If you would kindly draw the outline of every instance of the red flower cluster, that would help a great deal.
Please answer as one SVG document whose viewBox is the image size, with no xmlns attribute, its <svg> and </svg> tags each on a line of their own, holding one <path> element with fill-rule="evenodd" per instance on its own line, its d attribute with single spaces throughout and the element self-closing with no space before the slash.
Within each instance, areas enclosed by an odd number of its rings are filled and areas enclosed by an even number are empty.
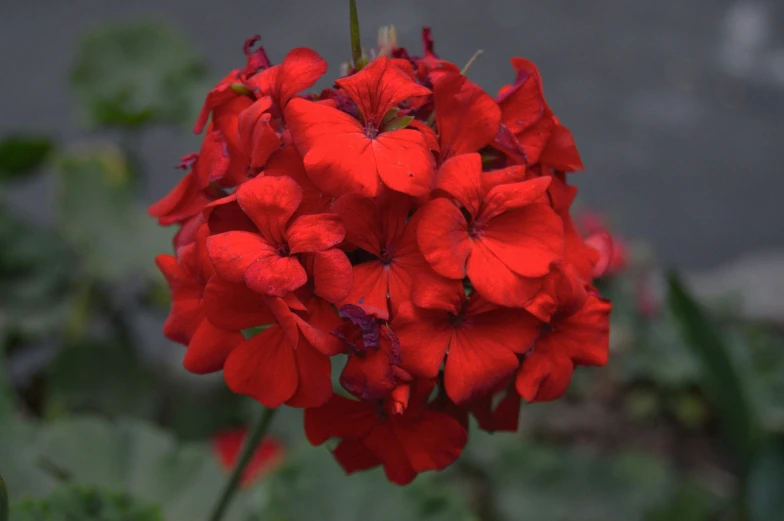
<svg viewBox="0 0 784 521">
<path fill-rule="evenodd" d="M 275 439 L 267 437 L 263 439 L 254 452 L 241 477 L 240 486 L 248 486 L 267 475 L 282 463 L 285 453 L 283 445 Z M 222 431 L 216 434 L 211 441 L 212 448 L 223 470 L 230 472 L 234 469 L 247 436 L 247 428 L 239 428 Z"/>
<path fill-rule="evenodd" d="M 181 166 L 189 172 L 175 189 L 149 210 L 164 225 L 179 224 L 174 256 L 162 255 L 157 260 L 170 285 L 173 303 L 164 331 L 168 338 L 187 346 L 184 364 L 189 371 L 203 373 L 223 370 L 228 387 L 273 408 L 284 404 L 305 409 L 305 431 L 314 445 L 337 437 L 334 455 L 347 472 L 382 465 L 390 481 L 404 485 L 422 471 L 444 469 L 459 456 L 466 442 L 469 414 L 486 430 L 516 430 L 521 401 L 553 400 L 565 392 L 576 365 L 603 365 L 607 359 L 610 304 L 591 286 L 600 254 L 583 240 L 569 213 L 576 191 L 564 175 L 583 168 L 570 131 L 559 122 L 545 101 L 538 69 L 526 59 L 512 59 L 517 78 L 494 99 L 435 53 L 427 29 L 423 58 L 392 45 L 363 68 L 337 80 L 332 88 L 305 94 L 327 70 L 327 63 L 310 49 L 295 49 L 278 65 L 271 65 L 263 50 L 246 45 L 247 65 L 230 73 L 208 95 L 195 131 L 207 130 L 200 153 L 185 157 Z M 331 366 L 337 355 L 346 355 L 339 395 L 332 391 Z"/>
</svg>

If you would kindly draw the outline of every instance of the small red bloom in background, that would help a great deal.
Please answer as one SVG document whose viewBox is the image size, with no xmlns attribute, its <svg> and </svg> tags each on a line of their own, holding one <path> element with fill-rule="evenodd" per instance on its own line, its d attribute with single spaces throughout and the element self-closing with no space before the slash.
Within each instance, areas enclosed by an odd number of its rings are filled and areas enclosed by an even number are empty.
<svg viewBox="0 0 784 521">
<path fill-rule="evenodd" d="M 305 409 L 305 432 L 313 445 L 338 440 L 332 454 L 348 474 L 381 465 L 390 481 L 405 485 L 421 472 L 445 469 L 459 457 L 467 441 L 470 415 L 487 431 L 516 431 L 522 404 L 555 399 L 565 393 L 577 366 L 603 365 L 608 360 L 610 303 L 599 295 L 593 279 L 617 272 L 625 260 L 623 245 L 602 227 L 571 218 L 576 190 L 569 177 L 583 166 L 572 135 L 545 101 L 541 75 L 532 62 L 513 57 L 514 81 L 494 98 L 465 76 L 459 67 L 436 56 L 430 30 L 423 30 L 424 56 L 411 55 L 388 30 L 370 60 L 356 60 L 341 78 L 319 93 L 308 91 L 327 72 L 327 64 L 314 50 L 292 49 L 280 64 L 272 64 L 254 38 L 245 43 L 246 65 L 231 72 L 208 93 L 194 130 L 205 135 L 200 152 L 182 159 L 186 174 L 170 193 L 149 209 L 162 225 L 179 225 L 174 254 L 156 259 L 172 292 L 172 308 L 164 329 L 167 338 L 187 346 L 184 368 L 199 373 L 221 371 L 229 388 L 272 408 L 287 405 Z M 244 433 L 227 433 L 215 439 L 225 466 L 235 459 Z M 338 354 L 347 360 L 333 383 L 332 366 Z M 254 459 L 280 449 L 267 440 Z"/>
<path fill-rule="evenodd" d="M 254 452 L 248 465 L 242 475 L 240 485 L 247 486 L 264 477 L 282 464 L 285 454 L 284 446 L 277 440 L 268 437 L 263 439 Z M 247 435 L 247 428 L 228 430 L 217 433 L 212 439 L 211 445 L 224 471 L 230 472 L 236 464 Z"/>
</svg>

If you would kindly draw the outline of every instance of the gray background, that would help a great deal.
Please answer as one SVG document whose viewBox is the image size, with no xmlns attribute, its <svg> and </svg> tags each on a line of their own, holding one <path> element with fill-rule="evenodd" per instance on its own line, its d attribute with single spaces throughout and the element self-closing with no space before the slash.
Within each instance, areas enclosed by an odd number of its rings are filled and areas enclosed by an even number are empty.
<svg viewBox="0 0 784 521">
<path fill-rule="evenodd" d="M 710 268 L 747 252 L 784 246 L 782 195 L 784 191 L 784 8 L 774 0 L 657 0 L 530 1 L 500 0 L 358 0 L 365 48 L 374 46 L 378 26 L 395 24 L 402 44 L 419 53 L 421 25 L 432 25 L 438 53 L 461 65 L 479 48 L 485 51 L 469 76 L 491 92 L 514 78 L 507 59 L 517 55 L 534 59 L 542 70 L 548 102 L 563 122 L 573 130 L 587 170 L 576 177 L 582 205 L 604 211 L 629 238 L 649 240 L 660 262 L 687 268 Z M 190 37 L 217 76 L 243 62 L 241 47 L 245 37 L 259 32 L 273 61 L 279 61 L 291 47 L 311 46 L 329 61 L 332 75 L 349 53 L 346 1 L 338 0 L 239 1 L 169 0 L 102 1 L 98 0 L 0 0 L 0 43 L 3 79 L 0 83 L 0 134 L 16 129 L 53 130 L 67 143 L 80 140 L 80 127 L 65 81 L 82 32 L 107 22 L 137 18 L 159 18 L 174 23 Z M 151 175 L 146 194 L 151 202 L 176 184 L 179 173 L 171 168 L 181 156 L 197 148 L 196 138 L 173 129 L 153 131 L 142 143 L 145 162 Z M 52 193 L 44 181 L 19 188 L 16 207 L 45 221 Z"/>
</svg>

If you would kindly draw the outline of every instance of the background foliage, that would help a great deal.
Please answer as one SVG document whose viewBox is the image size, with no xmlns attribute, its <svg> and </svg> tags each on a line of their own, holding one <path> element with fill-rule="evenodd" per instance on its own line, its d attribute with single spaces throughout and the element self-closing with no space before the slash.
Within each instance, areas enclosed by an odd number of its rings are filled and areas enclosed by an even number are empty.
<svg viewBox="0 0 784 521">
<path fill-rule="evenodd" d="M 190 521 L 205 518 L 226 477 L 208 443 L 219 429 L 247 424 L 259 411 L 255 403 L 227 392 L 219 378 L 189 378 L 179 366 L 183 348 L 163 340 L 159 331 L 169 303 L 167 290 L 153 263 L 154 255 L 170 250 L 171 233 L 146 216 L 139 192 L 146 176 L 136 149 L 143 134 L 163 125 L 182 131 L 192 122 L 212 79 L 193 46 L 172 28 L 156 23 L 130 23 L 86 35 L 70 78 L 76 104 L 96 141 L 78 146 L 52 141 L 44 129 L 2 137 L 0 148 L 0 214 L 0 473 L 6 481 L 12 520 Z M 422 475 L 408 488 L 388 484 L 380 470 L 346 478 L 325 449 L 309 447 L 302 434 L 301 413 L 290 409 L 277 415 L 272 434 L 286 445 L 285 462 L 275 473 L 243 490 L 227 517 L 236 520 L 380 520 L 695 521 L 722 520 L 779 521 L 784 518 L 784 504 L 779 488 L 784 479 L 784 369 L 780 331 L 736 320 L 732 305 L 695 302 L 675 275 L 669 276 L 667 296 L 655 313 L 641 313 L 636 286 L 649 267 L 634 263 L 625 273 L 602 282 L 602 289 L 614 302 L 612 360 L 606 368 L 580 371 L 563 401 L 524 407 L 521 433 L 489 435 L 474 428 L 464 457 L 444 473 Z M 50 226 L 36 224 L 11 210 L 7 203 L 16 186 L 41 178 L 55 189 L 56 217 Z M 187 151 L 172 151 L 172 162 Z"/>
</svg>

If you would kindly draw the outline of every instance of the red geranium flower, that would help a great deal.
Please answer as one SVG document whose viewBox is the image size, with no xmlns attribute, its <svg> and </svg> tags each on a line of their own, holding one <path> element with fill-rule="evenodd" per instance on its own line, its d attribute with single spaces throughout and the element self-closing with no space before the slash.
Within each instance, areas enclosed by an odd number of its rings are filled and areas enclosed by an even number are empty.
<svg viewBox="0 0 784 521">
<path fill-rule="evenodd" d="M 387 119 L 389 112 L 409 98 L 430 95 L 430 90 L 415 83 L 385 57 L 380 57 L 356 74 L 336 81 L 357 106 L 362 117 L 361 121 L 337 109 L 321 104 L 299 99 L 291 100 L 285 109 L 285 117 L 295 144 L 303 156 L 305 167 L 311 179 L 326 192 L 337 195 L 355 192 L 372 198 L 379 192 L 380 182 L 394 190 L 416 196 L 426 195 L 433 186 L 434 174 L 434 161 L 423 134 L 417 130 L 402 128 Z"/>
<path fill-rule="evenodd" d="M 236 200 L 242 210 L 254 223 L 258 231 L 230 231 L 211 236 L 208 240 L 208 251 L 217 273 L 222 277 L 233 282 L 245 282 L 250 288 L 259 293 L 281 297 L 307 283 L 307 274 L 297 255 L 303 253 L 345 256 L 341 251 L 331 249 L 343 240 L 345 232 L 338 216 L 334 214 L 301 215 L 291 220 L 302 200 L 302 190 L 292 178 L 282 177 L 258 177 L 243 184 L 237 191 Z"/>
<path fill-rule="evenodd" d="M 550 181 L 546 177 L 523 182 L 497 185 L 487 190 L 482 184 L 481 157 L 477 154 L 467 154 L 449 159 L 440 168 L 438 189 L 450 194 L 451 198 L 436 198 L 423 206 L 417 235 L 421 251 L 434 270 L 443 276 L 455 279 L 469 278 L 477 292 L 490 301 L 500 305 L 521 307 L 527 304 L 541 287 L 553 264 L 561 260 L 563 255 L 563 230 L 561 221 L 543 197 Z"/>
<path fill-rule="evenodd" d="M 333 453 L 347 473 L 382 465 L 389 480 L 400 485 L 410 483 L 419 472 L 430 470 L 442 470 L 458 458 L 467 440 L 467 431 L 457 419 L 443 412 L 428 407 L 427 400 L 434 387 L 433 381 L 418 380 L 412 385 L 410 399 L 404 399 L 402 403 L 395 400 L 394 394 L 383 404 L 376 401 L 356 401 L 335 394 L 323 407 L 305 410 L 305 431 L 310 442 L 317 446 L 334 437 L 342 440 Z"/>
<path fill-rule="evenodd" d="M 402 367 L 415 376 L 433 378 L 437 376 L 445 358 L 444 381 L 447 394 L 453 402 L 460 404 L 487 393 L 516 370 L 519 364 L 518 355 L 525 353 L 539 334 L 542 323 L 521 309 L 502 308 L 490 303 L 477 293 L 467 298 L 461 283 L 445 284 L 441 291 L 428 288 L 414 294 L 414 301 L 402 305 L 391 324 L 401 343 Z"/>
<path fill-rule="evenodd" d="M 285 454 L 283 445 L 273 438 L 268 437 L 263 439 L 254 452 L 249 463 L 242 475 L 240 485 L 246 487 L 270 473 L 282 463 Z M 213 438 L 211 444 L 223 469 L 228 472 L 233 470 L 247 437 L 247 428 L 220 431 Z"/>
<path fill-rule="evenodd" d="M 335 211 L 341 216 L 346 228 L 346 241 L 354 248 L 358 248 L 357 260 L 353 268 L 353 289 L 342 303 L 356 305 L 381 319 L 388 319 L 403 302 L 410 300 L 414 275 L 429 268 L 416 243 L 417 218 L 408 219 L 413 205 L 410 197 L 389 194 L 384 202 L 379 202 L 350 193 L 335 201 Z"/>
<path fill-rule="evenodd" d="M 550 324 L 544 328 L 542 334 L 536 341 L 533 348 L 525 357 L 516 378 L 516 390 L 529 402 L 554 400 L 565 393 L 576 365 L 589 365 L 600 366 L 606 364 L 608 356 L 609 338 L 609 315 L 612 307 L 610 302 L 591 294 L 584 305 L 578 312 L 570 315 L 555 316 Z"/>
</svg>

